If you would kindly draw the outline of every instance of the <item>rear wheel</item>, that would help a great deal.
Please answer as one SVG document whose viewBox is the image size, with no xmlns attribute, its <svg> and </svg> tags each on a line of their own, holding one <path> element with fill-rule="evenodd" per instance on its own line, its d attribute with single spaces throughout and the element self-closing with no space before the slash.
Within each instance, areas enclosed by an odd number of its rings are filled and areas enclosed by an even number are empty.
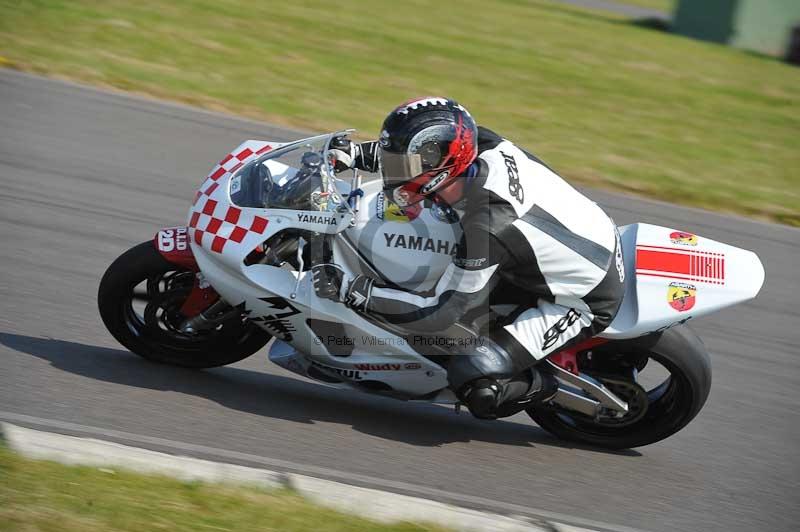
<svg viewBox="0 0 800 532">
<path fill-rule="evenodd" d="M 591 418 L 564 410 L 532 409 L 527 412 L 541 427 L 561 438 L 609 448 L 621 449 L 647 445 L 661 440 L 681 430 L 699 413 L 709 394 L 711 382 L 710 357 L 702 342 L 692 330 L 685 326 L 669 329 L 660 335 L 627 341 L 611 342 L 593 350 L 590 360 L 585 352 L 579 355 L 580 371 L 602 382 L 614 393 L 629 404 L 629 412 L 620 418 L 604 411 L 598 418 Z M 657 383 L 647 382 L 640 377 L 640 372 L 655 365 L 655 375 L 661 375 Z"/>
<path fill-rule="evenodd" d="M 148 241 L 131 248 L 110 265 L 101 281 L 98 293 L 98 304 L 101 316 L 108 330 L 120 343 L 131 351 L 149 360 L 172 365 L 196 368 L 215 367 L 233 363 L 252 355 L 269 341 L 270 335 L 240 315 L 233 315 L 212 329 L 188 333 L 179 331 L 179 326 L 187 318 L 179 312 L 194 284 L 195 273 L 166 261 L 155 248 L 152 242 Z"/>
</svg>

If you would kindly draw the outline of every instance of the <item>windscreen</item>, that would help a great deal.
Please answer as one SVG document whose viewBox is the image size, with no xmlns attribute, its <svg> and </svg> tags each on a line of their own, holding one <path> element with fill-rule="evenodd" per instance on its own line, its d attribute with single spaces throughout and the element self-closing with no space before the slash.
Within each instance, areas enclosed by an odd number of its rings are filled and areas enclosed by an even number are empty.
<svg viewBox="0 0 800 532">
<path fill-rule="evenodd" d="M 263 155 L 240 168 L 231 179 L 229 191 L 232 203 L 240 207 L 259 208 L 277 208 L 301 210 L 329 210 L 340 203 L 341 199 L 330 184 L 330 171 L 324 159 L 327 144 L 331 135 L 323 135 L 294 143 Z"/>
</svg>

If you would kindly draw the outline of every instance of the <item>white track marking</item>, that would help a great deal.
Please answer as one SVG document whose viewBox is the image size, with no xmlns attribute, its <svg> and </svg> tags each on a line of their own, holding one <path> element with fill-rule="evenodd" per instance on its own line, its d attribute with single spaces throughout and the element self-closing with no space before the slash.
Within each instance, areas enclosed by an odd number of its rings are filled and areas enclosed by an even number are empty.
<svg viewBox="0 0 800 532">
<path fill-rule="evenodd" d="M 288 470 L 313 476 L 322 477 L 343 481 L 350 484 L 386 489 L 420 497 L 433 498 L 473 509 L 488 509 L 510 515 L 534 517 L 598 530 L 618 532 L 643 532 L 634 528 L 609 524 L 550 511 L 531 508 L 520 505 L 487 499 L 398 481 L 394 481 L 322 467 L 276 459 L 240 452 L 108 429 L 8 412 L 0 411 L 0 421 L 28 424 L 46 428 L 74 432 L 91 436 L 119 439 L 146 445 L 151 445 L 170 450 L 196 453 L 210 457 L 266 465 L 283 471 Z"/>
</svg>

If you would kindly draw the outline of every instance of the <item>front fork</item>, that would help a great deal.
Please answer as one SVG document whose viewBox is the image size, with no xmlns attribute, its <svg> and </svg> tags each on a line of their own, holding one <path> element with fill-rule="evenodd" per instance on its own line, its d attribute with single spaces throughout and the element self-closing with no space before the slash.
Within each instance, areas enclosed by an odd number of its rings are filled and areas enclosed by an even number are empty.
<svg viewBox="0 0 800 532">
<path fill-rule="evenodd" d="M 192 250 L 188 243 L 188 228 L 184 226 L 161 229 L 154 238 L 154 244 L 157 250 L 166 261 L 178 267 L 195 272 L 195 280 L 191 291 L 181 307 L 180 312 L 187 319 L 177 328 L 183 333 L 192 334 L 198 331 L 212 329 L 236 315 L 243 313 L 244 309 L 239 305 L 233 306 L 223 300 L 212 286 L 205 279 L 197 263 Z M 265 243 L 257 247 L 246 260 L 253 263 L 282 264 L 296 251 L 296 258 L 303 271 L 303 251 L 305 242 L 303 238 L 299 238 L 299 244 L 295 246 L 294 239 L 285 239 L 281 238 L 269 245 Z M 327 261 L 330 253 L 330 240 L 324 240 L 318 248 L 327 256 L 311 257 L 320 263 Z M 291 298 L 296 298 L 297 286 Z"/>
<path fill-rule="evenodd" d="M 166 261 L 179 267 L 194 272 L 195 278 L 192 289 L 180 310 L 181 314 L 187 318 L 179 327 L 179 331 L 189 334 L 205 329 L 213 328 L 231 316 L 230 307 L 204 278 L 200 271 L 188 241 L 188 228 L 184 226 L 163 228 L 154 236 L 154 246 L 159 253 Z"/>
</svg>

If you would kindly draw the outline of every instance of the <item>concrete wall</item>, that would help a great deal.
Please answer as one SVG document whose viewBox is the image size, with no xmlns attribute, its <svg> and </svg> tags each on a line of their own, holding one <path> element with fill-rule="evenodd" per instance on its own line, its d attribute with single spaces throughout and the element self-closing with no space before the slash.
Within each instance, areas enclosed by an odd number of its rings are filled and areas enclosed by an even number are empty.
<svg viewBox="0 0 800 532">
<path fill-rule="evenodd" d="M 691 37 L 730 45 L 741 48 L 783 57 L 786 53 L 792 27 L 800 23 L 800 0 L 680 0 L 676 8 L 673 23 L 673 30 L 677 33 Z"/>
<path fill-rule="evenodd" d="M 754 50 L 773 55 L 783 56 L 786 52 L 792 27 L 800 23 L 800 0 L 742 0 L 736 19 L 736 29 L 731 44 L 736 47 L 745 49 Z"/>
</svg>

